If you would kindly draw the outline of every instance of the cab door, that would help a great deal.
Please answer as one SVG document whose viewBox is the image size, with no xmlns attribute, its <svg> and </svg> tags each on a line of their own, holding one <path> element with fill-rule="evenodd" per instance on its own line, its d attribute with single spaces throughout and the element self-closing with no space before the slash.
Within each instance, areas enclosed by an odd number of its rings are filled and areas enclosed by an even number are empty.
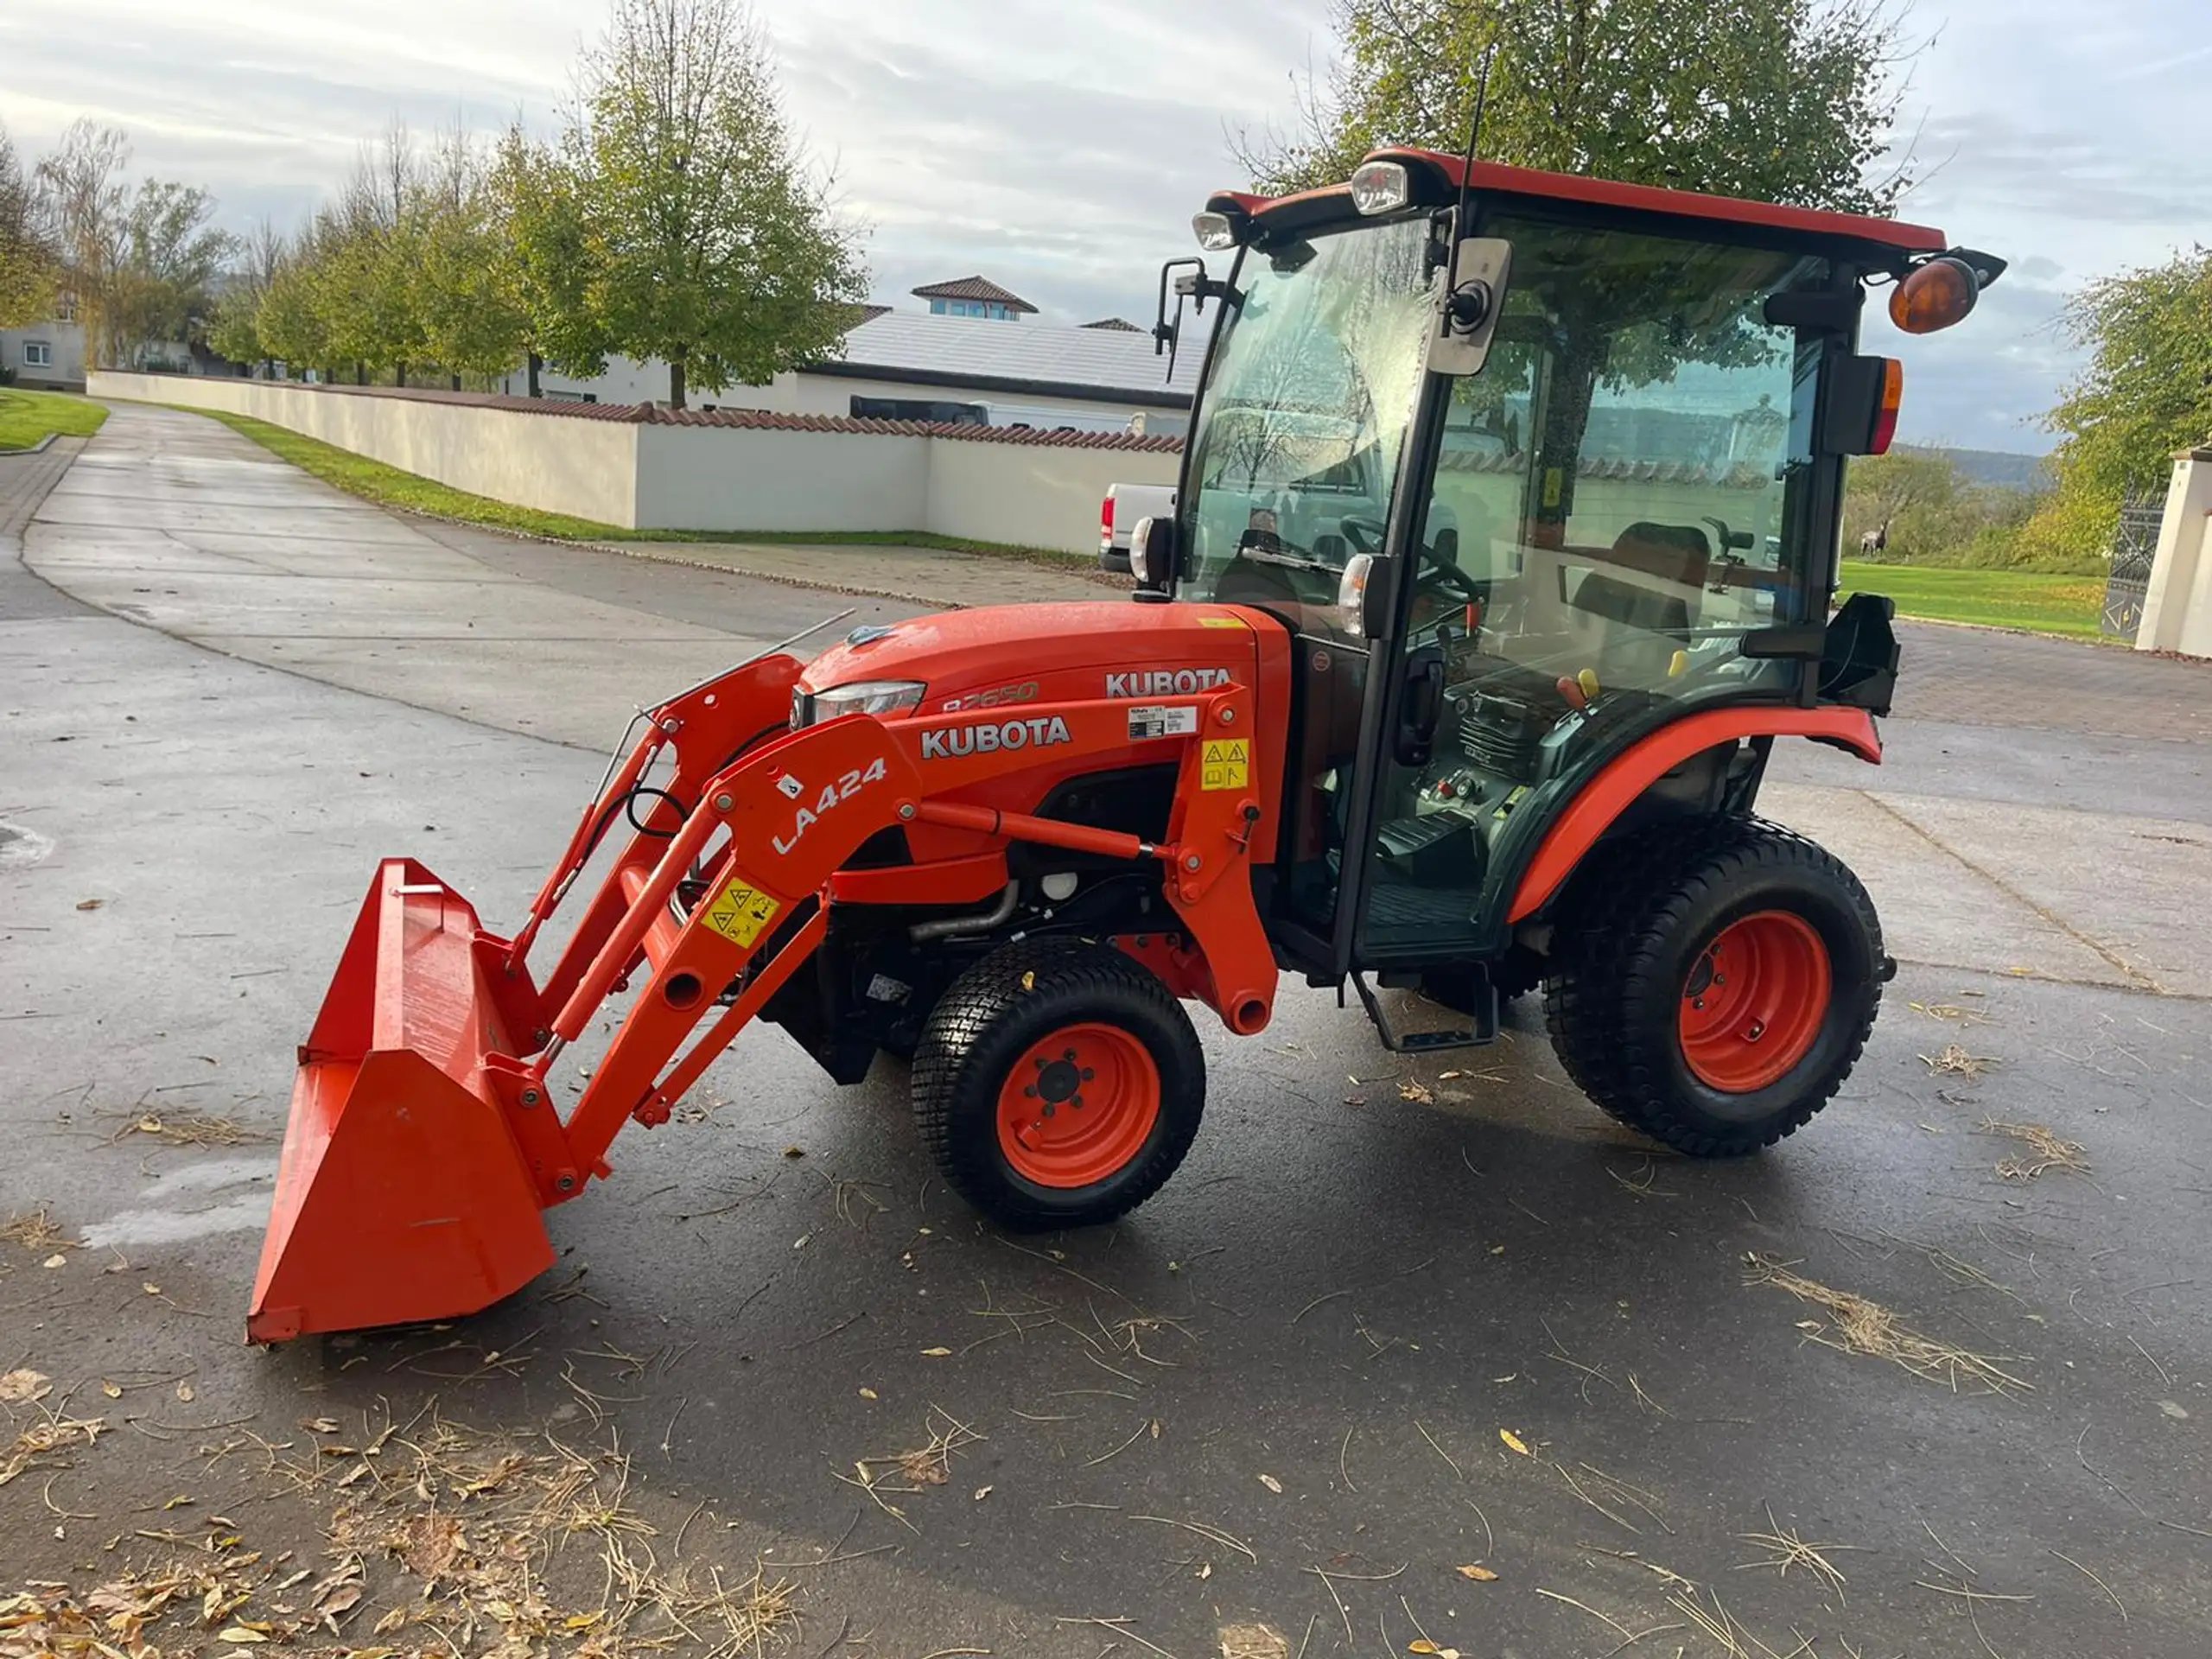
<svg viewBox="0 0 2212 1659">
<path fill-rule="evenodd" d="M 1641 738 L 1694 710 L 1729 703 L 1791 702 L 1809 692 L 1805 664 L 1745 654 L 1751 636 L 1826 615 L 1826 569 L 1841 462 L 1815 453 L 1812 429 L 1822 362 L 1847 341 L 1766 320 L 1772 296 L 1856 283 L 1816 256 L 1517 215 L 1486 219 L 1484 234 L 1511 241 L 1512 279 L 1482 372 L 1465 378 L 1429 372 L 1411 434 L 1385 560 L 1376 566 L 1389 603 L 1368 607 L 1376 621 L 1357 796 L 1345 823 L 1346 868 L 1338 918 L 1340 966 L 1422 966 L 1498 955 L 1510 941 L 1506 914 L 1517 879 L 1544 832 L 1592 778 Z M 1686 779 L 1682 805 L 1717 810 L 1726 779 Z"/>
</svg>

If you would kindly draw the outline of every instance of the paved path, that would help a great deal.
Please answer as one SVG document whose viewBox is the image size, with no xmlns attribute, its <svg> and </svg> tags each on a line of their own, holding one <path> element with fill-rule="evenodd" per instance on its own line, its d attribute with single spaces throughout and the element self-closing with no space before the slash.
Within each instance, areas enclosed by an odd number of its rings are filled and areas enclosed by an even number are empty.
<svg viewBox="0 0 2212 1659">
<path fill-rule="evenodd" d="M 0 1597 L 34 1579 L 95 1585 L 172 1534 L 195 1560 L 207 1516 L 317 1571 L 338 1510 L 386 1526 L 416 1512 L 411 1443 L 458 1423 L 607 1454 L 657 1558 L 741 1582 L 760 1555 L 796 1587 L 807 1623 L 792 1652 L 850 1659 L 969 1649 L 1033 1659 L 1093 1659 L 1103 1649 L 1371 1659 L 1419 1638 L 1489 1659 L 1599 1654 L 1662 1625 L 1641 1649 L 1697 1654 L 1677 1573 L 1775 1652 L 2198 1659 L 2211 1648 L 2211 1240 L 2203 1226 L 2212 1004 L 2095 982 L 2104 957 L 2047 958 L 2066 982 L 1908 963 L 1845 1096 L 1776 1154 L 1721 1166 L 1655 1158 L 1568 1090 L 1524 1009 L 1488 1054 L 1417 1065 L 1382 1052 L 1363 1020 L 1295 986 L 1262 1039 L 1201 1034 L 1212 1069 L 1206 1128 L 1176 1182 L 1115 1230 L 1021 1241 L 979 1225 L 930 1178 L 894 1066 L 839 1091 L 775 1031 L 750 1032 L 666 1128 L 617 1141 L 614 1179 L 550 1217 L 561 1268 L 499 1309 L 448 1327 L 251 1353 L 236 1342 L 299 1040 L 376 855 L 414 850 L 502 921 L 516 916 L 598 769 L 594 757 L 516 730 L 543 702 L 529 678 L 471 669 L 467 639 L 440 640 L 435 679 L 389 671 L 382 696 L 346 690 L 361 659 L 318 657 L 311 531 L 270 531 L 203 571 L 193 481 L 226 475 L 169 451 L 167 481 L 82 464 L 32 533 L 34 562 L 89 592 L 144 601 L 187 634 L 210 620 L 219 654 L 80 607 L 0 616 L 0 818 L 41 838 L 0 867 L 0 1215 L 47 1205 L 76 1249 L 58 1266 L 0 1240 L 8 1355 L 114 1431 L 0 1489 Z M 1789 791 L 1868 856 L 1895 930 L 1926 910 L 2055 953 L 2088 922 L 2141 938 L 2207 887 L 2056 893 L 2050 827 L 2021 805 L 1934 791 L 1870 796 L 1842 760 Z M 594 662 L 714 647 L 712 621 L 664 613 L 697 572 L 580 563 L 535 584 L 335 517 L 355 607 L 467 601 L 508 614 L 507 583 Z M 2027 1389 L 1994 1396 L 1840 1351 L 1832 1308 L 1745 1279 L 1751 1252 L 1894 1310 L 1915 1331 L 1999 1360 Z M 2092 1173 L 2005 1179 L 1986 1118 L 2044 1125 L 2087 1148 Z M 982 1437 L 879 1504 L 839 1476 L 926 1445 L 953 1418 Z M 423 1591 L 372 1546 L 347 1643 Z M 1826 1546 L 1849 1586 L 1833 1594 L 1745 1537 L 1781 1528 Z M 251 1138 L 232 1146 L 170 1147 L 133 1126 L 200 1109 Z M 323 1416 L 355 1447 L 400 1435 L 353 1484 L 304 1449 Z M 561 1557 L 588 1580 L 563 1612 L 598 1605 L 597 1541 L 578 1533 Z M 1955 1040 L 1995 1062 L 1979 1075 L 1933 1075 L 1922 1058 Z M 90 524 L 174 572 L 130 580 Z M 2124 837 L 2157 820 L 2042 808 Z M 595 717 L 620 709 L 588 676 L 575 690 Z M 314 1485 L 280 1481 L 262 1444 L 300 1463 Z M 123 423 L 86 459 L 149 442 Z M 454 1510 L 480 1541 L 495 1498 Z M 290 514 L 278 474 L 254 499 Z M 405 706 L 467 691 L 467 710 Z M 0 1403 L 0 1434 L 37 1409 Z"/>
</svg>

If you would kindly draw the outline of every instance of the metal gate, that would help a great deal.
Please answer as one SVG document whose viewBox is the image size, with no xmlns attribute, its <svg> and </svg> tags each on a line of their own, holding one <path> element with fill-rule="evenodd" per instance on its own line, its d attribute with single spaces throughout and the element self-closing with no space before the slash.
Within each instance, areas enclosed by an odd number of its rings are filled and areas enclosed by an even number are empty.
<svg viewBox="0 0 2212 1659">
<path fill-rule="evenodd" d="M 2140 626 L 2148 584 L 2153 568 L 2164 518 L 2164 499 L 2129 499 L 2121 509 L 2111 557 L 2110 570 L 2101 612 L 2101 626 L 2103 635 L 2133 642 Z"/>
</svg>

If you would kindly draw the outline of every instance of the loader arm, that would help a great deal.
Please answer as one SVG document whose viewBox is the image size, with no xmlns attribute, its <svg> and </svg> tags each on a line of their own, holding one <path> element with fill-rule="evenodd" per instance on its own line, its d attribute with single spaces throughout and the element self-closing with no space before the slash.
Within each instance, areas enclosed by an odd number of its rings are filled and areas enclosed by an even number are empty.
<svg viewBox="0 0 2212 1659">
<path fill-rule="evenodd" d="M 475 1312 L 520 1287 L 552 1261 L 541 1212 L 611 1173 L 607 1154 L 627 1119 L 653 1126 L 823 944 L 841 869 L 871 837 L 897 825 L 932 824 L 974 839 L 959 867 L 1019 841 L 1162 867 L 1161 889 L 1190 938 L 1174 964 L 1179 981 L 1240 1034 L 1260 1031 L 1270 1019 L 1277 976 L 1249 878 L 1269 762 L 1255 744 L 1252 690 L 1233 683 L 1193 697 L 1191 731 L 1147 753 L 1178 764 L 1174 803 L 1164 841 L 981 805 L 957 798 L 1032 760 L 1020 750 L 951 754 L 944 734 L 972 717 L 935 715 L 885 721 L 858 714 L 793 732 L 784 726 L 798 663 L 771 657 L 653 710 L 646 734 L 604 782 L 512 941 L 485 933 L 467 902 L 411 861 L 390 861 L 379 870 L 302 1065 L 248 1332 L 257 1341 Z M 1128 706 L 1100 699 L 1023 709 L 1057 760 L 1127 754 Z M 637 826 L 591 899 L 544 988 L 531 983 L 527 949 L 588 865 L 618 811 Z M 611 1041 L 565 1122 L 552 1108 L 549 1074 L 616 995 L 632 992 Z M 665 783 L 645 786 L 668 748 L 675 751 Z"/>
</svg>

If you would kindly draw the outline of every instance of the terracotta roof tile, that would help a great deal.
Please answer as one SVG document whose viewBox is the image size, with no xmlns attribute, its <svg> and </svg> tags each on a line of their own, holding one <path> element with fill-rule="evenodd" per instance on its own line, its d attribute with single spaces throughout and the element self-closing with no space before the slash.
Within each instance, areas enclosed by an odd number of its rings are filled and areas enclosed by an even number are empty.
<svg viewBox="0 0 2212 1659">
<path fill-rule="evenodd" d="M 965 277 L 918 287 L 910 291 L 916 296 L 932 299 L 963 299 L 1000 302 L 1009 309 L 1034 315 L 1039 308 L 1009 290 L 978 275 Z"/>
</svg>

